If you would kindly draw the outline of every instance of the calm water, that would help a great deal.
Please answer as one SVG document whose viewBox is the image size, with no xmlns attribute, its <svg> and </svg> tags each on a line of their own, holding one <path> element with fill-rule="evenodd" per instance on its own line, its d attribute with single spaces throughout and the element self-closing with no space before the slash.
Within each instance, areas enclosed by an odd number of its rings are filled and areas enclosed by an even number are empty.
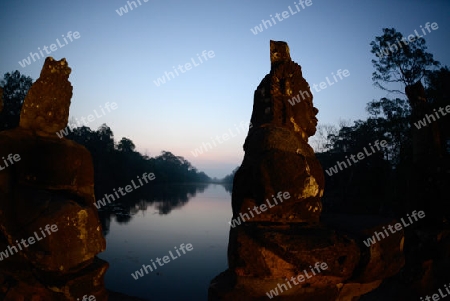
<svg viewBox="0 0 450 301">
<path fill-rule="evenodd" d="M 231 196 L 222 185 L 211 184 L 200 188 L 190 185 L 169 187 L 163 196 L 152 196 L 150 201 L 135 201 L 133 205 L 117 206 L 112 212 L 102 213 L 101 217 L 106 233 L 107 249 L 98 256 L 109 262 L 110 266 L 105 277 L 106 287 L 112 290 L 153 301 L 166 300 L 174 301 L 193 300 L 198 301 L 207 300 L 207 289 L 211 279 L 227 268 L 226 254 L 231 214 Z M 174 247 L 179 248 L 181 243 L 193 245 L 193 250 L 170 261 L 162 266 L 157 265 L 157 269 L 136 280 L 130 275 L 141 268 L 143 264 L 148 265 L 158 257 L 167 256 L 172 249 L 173 255 L 177 256 Z"/>
</svg>

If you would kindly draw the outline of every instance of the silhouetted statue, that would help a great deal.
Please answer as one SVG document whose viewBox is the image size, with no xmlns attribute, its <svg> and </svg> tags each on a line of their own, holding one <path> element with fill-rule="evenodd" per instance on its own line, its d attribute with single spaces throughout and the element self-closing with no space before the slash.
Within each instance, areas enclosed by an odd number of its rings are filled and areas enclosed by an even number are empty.
<svg viewBox="0 0 450 301">
<path fill-rule="evenodd" d="M 426 97 L 425 90 L 420 80 L 414 84 L 405 87 L 405 92 L 411 107 L 411 123 L 412 125 L 423 119 L 426 121 L 426 125 L 419 128 L 415 126 L 411 126 L 412 138 L 413 162 L 413 168 L 410 174 L 410 196 L 404 206 L 409 209 L 422 209 L 430 215 L 428 221 L 435 222 L 439 224 L 442 222 L 445 211 L 441 209 L 446 207 L 447 199 L 442 191 L 447 190 L 447 184 L 443 184 L 443 180 L 446 178 L 443 158 L 444 150 L 442 146 L 441 135 L 438 122 L 441 117 L 436 110 L 432 111 L 431 106 Z M 433 198 L 434 202 L 429 202 L 429 198 Z"/>
<path fill-rule="evenodd" d="M 251 221 L 290 222 L 318 222 L 322 207 L 320 198 L 323 194 L 324 184 L 324 174 L 319 162 L 316 158 L 313 150 L 308 144 L 308 137 L 315 134 L 317 122 L 316 115 L 318 111 L 313 105 L 311 92 L 308 84 L 302 76 L 301 67 L 291 60 L 286 42 L 271 42 L 271 72 L 262 81 L 255 92 L 253 110 L 250 129 L 244 145 L 245 156 L 242 164 L 235 176 L 233 187 L 233 217 L 237 218 L 240 213 L 248 213 L 248 209 L 266 203 L 267 198 L 273 204 L 276 200 L 280 203 L 269 210 L 255 216 Z M 290 198 L 282 202 L 276 197 L 278 192 L 289 192 Z M 287 100 L 296 96 L 300 97 L 301 101 L 293 106 Z"/>
<path fill-rule="evenodd" d="M 439 114 L 435 115 L 431 109 L 426 97 L 425 90 L 420 80 L 414 84 L 404 88 L 411 107 L 411 112 L 412 124 L 428 115 L 429 126 L 426 126 L 419 129 L 412 127 L 413 135 L 413 162 L 416 163 L 422 161 L 427 161 L 431 158 L 442 158 L 443 152 L 440 131 L 436 121 L 440 118 Z"/>
<path fill-rule="evenodd" d="M 270 41 L 271 69 L 255 91 L 251 125 L 244 146 L 245 156 L 233 182 L 232 204 L 233 216 L 228 249 L 228 259 L 229 269 L 211 281 L 208 300 L 261 300 L 268 297 L 267 293 L 276 288 L 280 289 L 285 300 L 348 300 L 377 288 L 383 279 L 396 273 L 403 264 L 401 241 L 404 235 L 401 231 L 368 248 L 362 244 L 361 238 L 386 225 L 378 220 L 368 219 L 364 221 L 359 220 L 346 227 L 358 233 L 343 234 L 320 223 L 322 209 L 321 198 L 324 188 L 324 174 L 321 166 L 308 142 L 308 137 L 315 135 L 318 111 L 313 105 L 313 98 L 309 85 L 303 77 L 300 66 L 291 60 L 288 45 L 284 42 Z M 328 267 L 311 277 L 311 268 L 317 264 Z M 308 274 L 300 284 L 296 285 L 289 280 L 304 273 Z M 345 220 L 352 219 L 346 215 Z"/>
<path fill-rule="evenodd" d="M 75 300 L 85 295 L 94 295 L 97 300 L 106 300 L 107 296 L 103 280 L 108 264 L 94 256 L 104 250 L 106 246 L 94 201 L 94 176 L 91 155 L 84 147 L 72 141 L 57 137 L 56 133 L 67 125 L 72 88 L 68 78 L 71 71 L 65 59 L 57 61 L 48 56 L 45 62 L 38 80 L 33 84 L 26 97 L 22 108 L 19 127 L 0 132 L 0 212 L 0 227 L 4 238 L 0 244 L 0 251 L 6 250 L 8 256 L 0 262 L 2 280 L 7 279 L 0 286 L 9 286 L 3 300 L 32 300 L 33 296 L 38 296 L 46 300 Z"/>
</svg>

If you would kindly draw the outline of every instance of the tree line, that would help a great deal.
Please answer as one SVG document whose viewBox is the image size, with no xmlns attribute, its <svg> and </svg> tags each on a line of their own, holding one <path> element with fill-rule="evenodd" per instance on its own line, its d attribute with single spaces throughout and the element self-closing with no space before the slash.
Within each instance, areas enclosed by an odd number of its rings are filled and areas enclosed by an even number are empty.
<svg viewBox="0 0 450 301">
<path fill-rule="evenodd" d="M 433 119 L 429 116 L 432 122 L 423 127 L 427 114 L 412 116 L 413 103 L 404 90 L 417 83 L 424 84 L 424 95 L 422 113 L 434 114 L 437 118 L 436 112 L 450 105 L 450 69 L 446 66 L 442 66 L 427 50 L 425 39 L 420 38 L 389 51 L 385 51 L 402 40 L 404 36 L 393 28 L 382 28 L 383 34 L 376 37 L 371 43 L 371 52 L 376 57 L 371 61 L 375 70 L 372 75 L 373 85 L 395 97 L 386 97 L 368 102 L 366 108 L 368 119 L 352 121 L 340 120 L 339 125 L 319 124 L 315 135 L 310 141 L 325 172 L 325 191 L 322 199 L 325 211 L 332 212 L 361 213 L 375 213 L 393 216 L 400 216 L 409 207 L 413 206 L 414 192 L 413 186 L 419 186 L 424 192 L 424 198 L 432 198 L 437 194 L 418 178 L 412 180 L 412 173 L 418 173 L 418 164 L 415 160 L 413 132 L 419 126 L 423 128 L 434 127 L 433 136 L 427 143 L 435 143 L 441 158 L 436 159 L 432 153 L 428 154 L 429 165 L 435 164 L 436 169 L 441 170 L 439 176 L 427 174 L 426 167 L 423 168 L 423 182 L 434 181 L 441 189 L 437 196 L 442 199 L 442 183 L 450 183 L 449 173 L 450 165 L 450 116 Z M 370 155 L 350 166 L 330 175 L 326 170 L 340 162 L 347 162 L 347 158 L 357 154 L 373 145 L 376 140 L 387 142 L 387 147 Z M 236 170 L 224 178 L 225 182 L 232 183 Z"/>
<path fill-rule="evenodd" d="M 368 116 L 366 120 L 357 120 L 353 122 L 341 121 L 339 125 L 319 124 L 317 131 L 311 142 L 322 165 L 325 170 L 360 152 L 376 140 L 385 140 L 388 146 L 345 169 L 333 174 L 325 173 L 326 183 L 323 200 L 325 210 L 334 211 L 352 211 L 360 213 L 381 213 L 392 214 L 400 212 L 411 196 L 411 173 L 417 169 L 417 164 L 414 160 L 414 131 L 418 124 L 423 128 L 434 127 L 429 143 L 437 144 L 440 163 L 443 171 L 443 178 L 438 181 L 449 181 L 445 170 L 449 167 L 450 137 L 450 117 L 441 116 L 430 124 L 425 124 L 425 116 L 412 116 L 413 103 L 404 90 L 416 83 L 423 83 L 424 91 L 423 112 L 435 114 L 450 104 L 450 70 L 434 59 L 432 54 L 428 53 L 425 41 L 423 37 L 400 47 L 393 51 L 383 51 L 403 40 L 403 35 L 392 28 L 382 28 L 383 34 L 377 37 L 370 43 L 372 47 L 371 52 L 375 57 L 372 61 L 375 70 L 372 75 L 374 85 L 396 97 L 386 97 L 368 102 L 366 109 Z M 104 123 L 96 131 L 84 126 L 73 129 L 66 137 L 86 147 L 92 154 L 95 173 L 95 185 L 97 197 L 145 172 L 153 172 L 156 178 L 153 184 L 207 182 L 213 182 L 204 172 L 200 172 L 187 160 L 168 151 L 162 151 L 159 156 L 151 157 L 138 153 L 131 139 L 123 138 L 116 143 L 112 130 Z M 3 88 L 3 109 L 0 113 L 0 131 L 13 128 L 18 126 L 21 107 L 26 94 L 32 83 L 32 79 L 16 71 L 11 73 L 6 73 L 0 84 Z M 213 179 L 217 183 L 224 183 L 229 191 L 237 168 L 221 180 Z M 430 152 L 430 162 L 435 159 Z"/>
<path fill-rule="evenodd" d="M 378 55 L 384 49 L 388 49 L 404 36 L 393 28 L 384 28 L 382 36 L 378 36 L 370 43 L 375 59 L 371 60 L 375 70 L 372 75 L 373 85 L 396 97 L 386 97 L 368 102 L 366 108 L 368 115 L 367 120 L 357 120 L 352 123 L 342 121 L 339 126 L 319 125 L 315 145 L 320 151 L 316 154 L 325 170 L 368 147 L 376 141 L 387 140 L 387 146 L 380 151 L 335 174 L 325 174 L 326 182 L 323 200 L 325 209 L 336 212 L 376 213 L 394 216 L 402 215 L 407 207 L 411 207 L 417 197 L 413 191 L 424 191 L 423 202 L 427 198 L 442 198 L 442 184 L 450 182 L 449 175 L 445 171 L 450 169 L 450 117 L 439 117 L 435 113 L 450 105 L 450 70 L 434 59 L 432 54 L 427 52 L 425 40 L 420 38 L 382 56 Z M 415 86 L 424 88 L 418 109 L 417 102 L 406 92 Z M 417 159 L 417 143 L 429 144 L 420 163 Z M 430 137 L 417 138 L 427 128 L 434 128 Z M 431 122 L 424 126 L 418 120 L 426 121 L 427 116 L 432 114 L 437 118 L 428 118 Z M 412 176 L 422 172 L 421 180 Z M 440 201 L 436 200 L 435 207 L 439 207 Z M 435 152 L 430 151 L 434 143 Z M 436 171 L 430 172 L 433 167 Z"/>
<path fill-rule="evenodd" d="M 95 190 L 97 200 L 105 193 L 110 193 L 112 189 L 128 184 L 131 180 L 144 173 L 152 173 L 156 176 L 151 185 L 180 183 L 206 183 L 211 181 L 210 177 L 203 172 L 198 170 L 187 160 L 168 151 L 163 150 L 159 156 L 151 157 L 137 152 L 133 140 L 123 137 L 116 143 L 113 132 L 106 124 L 102 124 L 96 131 L 84 126 L 71 128 L 66 138 L 74 141 L 86 147 L 92 155 L 94 168 Z M 0 84 L 3 90 L 3 109 L 0 113 L 0 131 L 12 129 L 19 125 L 20 112 L 26 95 L 32 84 L 33 80 L 28 76 L 22 75 L 18 70 L 5 74 Z"/>
</svg>

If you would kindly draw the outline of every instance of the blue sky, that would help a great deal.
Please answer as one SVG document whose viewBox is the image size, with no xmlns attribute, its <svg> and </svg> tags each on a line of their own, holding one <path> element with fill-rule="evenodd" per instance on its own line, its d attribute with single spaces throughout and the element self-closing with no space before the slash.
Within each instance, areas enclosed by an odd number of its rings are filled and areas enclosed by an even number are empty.
<svg viewBox="0 0 450 301">
<path fill-rule="evenodd" d="M 340 119 L 353 120 L 366 118 L 365 106 L 370 101 L 388 95 L 372 86 L 371 74 L 374 70 L 371 62 L 370 41 L 382 34 L 382 27 L 394 27 L 406 36 L 413 33 L 427 22 L 436 22 L 440 27 L 425 36 L 429 52 L 444 65 L 450 65 L 449 39 L 450 35 L 450 2 L 445 0 L 425 1 L 379 1 L 357 0 L 327 1 L 311 0 L 312 5 L 303 8 L 295 1 L 288 0 L 234 1 L 177 1 L 135 0 L 137 6 L 121 16 L 115 11 L 129 4 L 122 0 L 100 1 L 39 1 L 19 0 L 4 2 L 0 12 L 1 40 L 0 75 L 16 70 L 37 80 L 44 58 L 23 67 L 18 63 L 40 48 L 59 42 L 63 46 L 48 54 L 56 59 L 66 58 L 72 70 L 70 80 L 74 88 L 69 118 L 85 118 L 107 102 L 116 102 L 118 108 L 88 124 L 94 130 L 104 122 L 113 130 L 116 140 L 126 137 L 133 140 L 140 152 L 155 156 L 166 150 L 183 157 L 212 177 L 223 177 L 241 163 L 244 154 L 242 148 L 247 131 L 237 133 L 236 126 L 250 120 L 254 91 L 262 79 L 270 71 L 269 40 L 281 40 L 289 43 L 292 59 L 302 66 L 303 75 L 311 86 L 324 81 L 339 69 L 347 69 L 350 75 L 321 91 L 313 91 L 315 105 L 319 110 L 319 123 L 337 124 Z M 296 13 L 255 35 L 250 29 L 278 13 L 289 10 L 289 5 Z M 192 153 L 194 149 L 231 130 L 235 136 L 196 157 Z M 154 82 L 179 64 L 184 65 L 193 61 L 198 64 L 158 87 Z M 62 36 L 67 37 L 69 31 L 79 32 L 79 38 L 65 43 Z M 197 54 L 201 55 L 203 51 L 212 51 L 215 55 L 200 63 Z M 301 8 L 296 12 L 295 4 Z"/>
</svg>

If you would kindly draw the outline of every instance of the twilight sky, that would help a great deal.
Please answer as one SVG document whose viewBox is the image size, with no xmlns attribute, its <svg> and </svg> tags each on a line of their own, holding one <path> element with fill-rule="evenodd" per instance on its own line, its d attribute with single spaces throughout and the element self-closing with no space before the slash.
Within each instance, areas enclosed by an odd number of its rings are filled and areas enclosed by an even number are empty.
<svg viewBox="0 0 450 301">
<path fill-rule="evenodd" d="M 303 75 L 312 88 L 315 106 L 319 109 L 319 123 L 337 124 L 340 119 L 353 120 L 366 118 L 365 106 L 368 102 L 388 95 L 372 85 L 371 75 L 374 70 L 371 62 L 370 41 L 382 34 L 382 27 L 394 27 L 405 36 L 421 31 L 427 22 L 438 24 L 438 28 L 425 35 L 429 52 L 444 65 L 450 65 L 449 39 L 450 35 L 450 2 L 446 0 L 372 1 L 366 0 L 318 1 L 303 2 L 290 0 L 235 1 L 177 0 L 158 1 L 154 0 L 67 1 L 53 0 L 43 1 L 17 0 L 3 3 L 0 12 L 1 39 L 0 75 L 16 70 L 37 80 L 44 61 L 40 53 L 57 59 L 66 58 L 72 70 L 69 80 L 74 88 L 69 119 L 85 119 L 96 110 L 98 118 L 86 125 L 95 130 L 104 122 L 113 130 L 117 142 L 124 136 L 134 141 L 139 152 L 155 157 L 164 149 L 187 159 L 196 167 L 212 177 L 223 177 L 241 163 L 244 154 L 242 148 L 251 114 L 254 90 L 270 69 L 269 40 L 288 41 L 292 59 L 302 66 Z M 210 143 L 213 148 L 202 154 L 192 154 L 205 143 Z M 100 113 L 108 102 L 117 104 L 117 109 Z M 349 76 L 333 79 L 339 69 L 348 71 Z M 264 19 L 267 27 L 256 33 L 255 27 L 261 24 Z M 319 84 L 326 81 L 327 76 L 332 84 L 321 89 Z M 215 139 L 229 132 L 228 141 Z M 164 83 L 159 79 L 167 75 Z"/>
</svg>

